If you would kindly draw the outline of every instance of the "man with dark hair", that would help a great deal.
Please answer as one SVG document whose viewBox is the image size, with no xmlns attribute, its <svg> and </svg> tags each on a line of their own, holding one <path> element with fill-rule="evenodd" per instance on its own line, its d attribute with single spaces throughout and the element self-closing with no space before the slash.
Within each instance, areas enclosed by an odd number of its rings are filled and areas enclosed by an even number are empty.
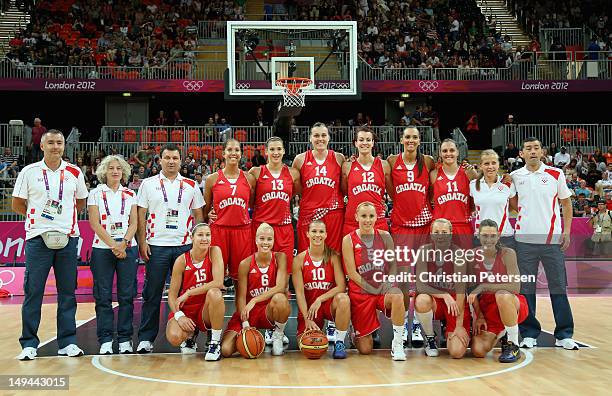
<svg viewBox="0 0 612 396">
<path fill-rule="evenodd" d="M 526 138 L 523 143 L 521 155 L 525 162 L 525 166 L 511 173 L 513 184 L 511 188 L 518 195 L 512 199 L 513 205 L 521 208 L 515 227 L 515 234 L 518 263 L 521 275 L 530 275 L 534 280 L 537 276 L 539 263 L 542 262 L 548 283 L 556 326 L 554 333 L 556 340 L 555 345 L 569 350 L 578 349 L 578 344 L 572 339 L 574 327 L 572 312 L 567 295 L 564 251 L 569 247 L 572 218 L 571 192 L 567 186 L 565 176 L 562 170 L 544 164 L 541 160 L 543 154 L 541 142 L 536 138 Z M 536 280 L 522 284 L 521 293 L 526 297 L 529 308 L 529 314 L 526 320 L 519 325 L 523 340 L 520 347 L 531 348 L 537 345 L 537 339 L 541 331 L 540 323 L 536 318 Z M 562 206 L 563 224 L 562 228 L 559 206 Z"/>
<path fill-rule="evenodd" d="M 148 178 L 143 181 L 138 192 L 138 229 L 137 233 L 140 255 L 147 263 L 145 286 L 142 294 L 144 301 L 139 332 L 139 344 L 136 352 L 149 354 L 153 349 L 153 344 L 159 329 L 160 304 L 164 285 L 168 273 L 172 268 L 175 260 L 182 254 L 191 249 L 190 229 L 192 225 L 200 223 L 203 219 L 202 208 L 204 204 L 203 196 L 195 181 L 180 175 L 181 157 L 179 147 L 173 144 L 168 144 L 161 149 L 161 172 L 157 175 Z M 196 332 L 193 338 L 185 342 L 181 349 L 183 353 L 194 353 Z"/>
</svg>

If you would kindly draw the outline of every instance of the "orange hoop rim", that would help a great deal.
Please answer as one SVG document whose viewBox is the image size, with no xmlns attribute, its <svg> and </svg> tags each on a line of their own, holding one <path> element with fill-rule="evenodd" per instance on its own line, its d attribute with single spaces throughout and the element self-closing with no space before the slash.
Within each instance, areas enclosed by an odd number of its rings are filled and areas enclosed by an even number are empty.
<svg viewBox="0 0 612 396">
<path fill-rule="evenodd" d="M 309 86 L 313 83 L 312 79 L 303 77 L 289 77 L 285 78 L 280 78 L 275 81 L 276 85 L 285 89 L 289 93 L 297 93 L 299 90 Z"/>
</svg>

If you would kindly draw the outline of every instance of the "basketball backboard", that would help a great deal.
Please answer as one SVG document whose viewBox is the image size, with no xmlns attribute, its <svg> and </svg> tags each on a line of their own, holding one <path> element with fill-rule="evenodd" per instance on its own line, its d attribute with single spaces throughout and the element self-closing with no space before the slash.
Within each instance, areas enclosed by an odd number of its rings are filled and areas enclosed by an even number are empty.
<svg viewBox="0 0 612 396">
<path fill-rule="evenodd" d="M 275 83 L 279 79 L 293 77 L 310 78 L 314 83 L 305 90 L 307 96 L 322 99 L 336 97 L 344 99 L 359 99 L 360 93 L 357 72 L 358 63 L 357 52 L 357 26 L 355 21 L 227 21 L 227 46 L 226 99 L 277 99 L 282 95 L 281 88 Z"/>
</svg>

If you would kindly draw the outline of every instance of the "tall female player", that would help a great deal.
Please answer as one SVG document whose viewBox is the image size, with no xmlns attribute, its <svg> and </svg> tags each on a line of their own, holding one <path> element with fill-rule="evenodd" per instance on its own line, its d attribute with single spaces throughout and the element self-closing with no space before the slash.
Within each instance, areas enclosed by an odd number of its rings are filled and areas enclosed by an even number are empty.
<svg viewBox="0 0 612 396">
<path fill-rule="evenodd" d="M 528 307 L 525 297 L 520 294 L 520 283 L 518 279 L 511 282 L 503 283 L 485 279 L 489 276 L 510 275 L 518 277 L 520 273 L 517 263 L 516 254 L 512 248 L 503 247 L 499 244 L 500 234 L 497 223 L 487 218 L 480 223 L 479 232 L 483 255 L 474 255 L 484 259 L 472 261 L 470 271 L 479 280 L 484 279 L 468 296 L 468 302 L 472 304 L 477 318 L 474 323 L 474 335 L 471 348 L 475 357 L 484 357 L 501 337 L 502 352 L 498 360 L 503 363 L 509 363 L 516 362 L 520 357 L 518 339 L 519 331 L 518 324 L 525 320 L 528 314 Z"/>
<path fill-rule="evenodd" d="M 401 138 L 401 142 L 404 148 L 403 153 L 389 156 L 387 160 L 392 170 L 391 175 L 393 188 L 389 188 L 388 192 L 393 201 L 393 209 L 391 215 L 391 232 L 397 244 L 411 248 L 415 250 L 426 242 L 431 228 L 432 214 L 431 206 L 429 201 L 430 173 L 435 167 L 435 162 L 431 156 L 422 154 L 419 150 L 420 142 L 420 132 L 415 126 L 404 128 Z M 411 340 L 414 347 L 424 342 L 418 320 L 415 316 L 412 326 L 412 335 Z M 404 290 L 406 308 L 410 306 L 408 290 Z M 404 335 L 407 339 L 408 332 L 408 309 L 406 315 L 406 330 Z M 411 266 L 411 263 L 401 263 L 397 263 L 401 267 Z"/>
<path fill-rule="evenodd" d="M 359 127 L 354 134 L 353 143 L 359 152 L 356 160 L 351 162 L 345 162 L 342 167 L 342 174 L 341 185 L 343 194 L 348 197 L 345 213 L 343 231 L 344 236 L 359 228 L 355 215 L 357 206 L 363 202 L 371 202 L 375 205 L 377 216 L 376 229 L 388 231 L 389 230 L 385 217 L 385 195 L 387 186 L 391 187 L 391 171 L 387 161 L 373 156 L 372 152 L 376 141 L 375 133 L 367 127 Z"/>
<path fill-rule="evenodd" d="M 211 229 L 206 223 L 200 223 L 193 227 L 191 234 L 193 244 L 192 249 L 178 257 L 173 267 L 170 287 L 168 293 L 168 302 L 171 312 L 168 317 L 166 336 L 171 345 L 177 346 L 181 345 L 199 331 L 205 331 L 211 329 L 212 337 L 205 357 L 206 361 L 215 361 L 221 358 L 220 344 L 225 308 L 223 296 L 220 290 L 223 286 L 224 268 L 220 248 L 211 245 Z M 195 352 L 195 342 L 193 347 L 191 352 Z"/>
<path fill-rule="evenodd" d="M 296 256 L 294 263 L 295 270 L 292 276 L 299 311 L 298 318 L 297 337 L 300 338 L 304 331 L 312 329 L 321 330 L 325 319 L 335 322 L 338 328 L 333 355 L 334 359 L 345 359 L 346 355 L 344 340 L 348 329 L 350 318 L 350 300 L 345 292 L 346 284 L 339 256 L 324 244 L 327 236 L 325 223 L 320 220 L 315 220 L 309 224 L 308 236 L 310 243 L 309 248 Z"/>
<path fill-rule="evenodd" d="M 376 230 L 375 225 L 378 217 L 375 205 L 370 202 L 363 202 L 357 206 L 355 216 L 360 228 L 343 237 L 343 257 L 346 273 L 349 279 L 349 295 L 351 306 L 351 319 L 355 332 L 357 349 L 362 355 L 371 353 L 373 346 L 372 333 L 380 327 L 377 311 L 381 311 L 391 318 L 393 325 L 393 338 L 391 348 L 391 355 L 393 360 L 407 360 L 403 345 L 404 319 L 405 308 L 402 292 L 396 287 L 392 287 L 383 276 L 395 273 L 396 269 L 394 261 L 380 265 L 375 264 L 373 253 L 377 250 L 394 250 L 393 242 L 389 233 L 383 230 Z"/>
<path fill-rule="evenodd" d="M 511 177 L 504 178 L 498 174 L 499 168 L 499 156 L 494 150 L 488 149 L 481 152 L 480 170 L 477 179 L 470 181 L 470 194 L 473 199 L 476 211 L 476 218 L 475 225 L 476 229 L 475 236 L 479 236 L 479 229 L 481 220 L 488 219 L 495 221 L 499 226 L 499 230 L 502 244 L 513 249 L 514 247 L 514 230 L 509 220 L 510 218 L 509 209 L 512 199 L 516 194 L 511 187 L 512 181 Z M 474 244 L 479 244 L 476 239 Z"/>
<path fill-rule="evenodd" d="M 464 168 L 458 164 L 458 147 L 455 141 L 451 139 L 444 139 L 440 146 L 440 156 L 443 163 L 430 172 L 430 181 L 433 188 L 433 219 L 445 218 L 451 222 L 455 243 L 463 248 L 471 248 L 473 235 L 470 219 L 471 215 L 470 193 L 469 182 L 477 177 L 477 173 L 472 165 L 468 165 Z"/>
<path fill-rule="evenodd" d="M 330 138 L 327 126 L 323 123 L 317 122 L 312 127 L 310 133 L 310 141 L 312 145 L 312 149 L 297 155 L 294 160 L 292 167 L 300 172 L 302 191 L 299 214 L 297 225 L 298 251 L 302 252 L 308 248 L 309 242 L 307 238 L 308 226 L 314 220 L 322 220 L 326 225 L 328 236 L 327 245 L 337 252 L 342 250 L 342 238 L 344 199 L 340 188 L 342 168 L 345 161 L 345 156 L 328 148 Z M 335 341 L 336 333 L 334 322 L 328 322 L 327 336 L 330 341 Z"/>
<path fill-rule="evenodd" d="M 226 271 L 232 279 L 236 280 L 238 276 L 238 267 L 240 262 L 253 252 L 252 240 L 251 221 L 248 210 L 256 180 L 253 176 L 242 171 L 239 167 L 241 156 L 241 150 L 240 143 L 234 139 L 229 139 L 225 142 L 223 155 L 226 167 L 211 175 L 206 179 L 204 195 L 205 203 L 204 216 L 207 220 L 212 205 L 217 218 L 211 223 L 212 239 L 212 245 L 217 246 L 221 249 L 223 261 L 226 265 Z"/>
<path fill-rule="evenodd" d="M 252 229 L 254 234 L 258 227 L 264 222 L 270 224 L 274 230 L 274 245 L 273 250 L 277 252 L 284 252 L 287 258 L 288 273 L 291 273 L 291 265 L 293 260 L 294 238 L 290 202 L 292 198 L 300 188 L 300 174 L 298 170 L 284 165 L 282 161 L 285 151 L 282 139 L 273 135 L 266 143 L 267 165 L 252 168 L 248 171 L 256 181 Z"/>
<path fill-rule="evenodd" d="M 257 252 L 240 263 L 238 273 L 238 283 L 236 297 L 237 309 L 229 321 L 223 338 L 221 350 L 224 357 L 230 357 L 236 350 L 236 337 L 242 328 L 251 326 L 257 328 L 274 329 L 273 336 L 272 355 L 283 355 L 283 339 L 284 331 L 291 309 L 285 290 L 287 286 L 287 269 L 285 253 L 272 251 L 274 244 L 274 229 L 269 225 L 263 222 L 256 232 L 256 238 Z"/>
</svg>

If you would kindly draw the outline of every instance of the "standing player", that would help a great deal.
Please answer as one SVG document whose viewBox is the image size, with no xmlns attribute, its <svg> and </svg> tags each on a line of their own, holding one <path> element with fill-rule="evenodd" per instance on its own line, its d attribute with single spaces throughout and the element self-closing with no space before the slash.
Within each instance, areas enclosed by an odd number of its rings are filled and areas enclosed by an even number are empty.
<svg viewBox="0 0 612 396">
<path fill-rule="evenodd" d="M 485 219 L 480 223 L 479 235 L 482 246 L 482 254 L 474 257 L 483 259 L 472 261 L 470 271 L 479 282 L 478 286 L 468 295 L 468 302 L 473 306 L 476 317 L 474 324 L 474 335 L 471 346 L 472 352 L 476 357 L 484 357 L 493 347 L 497 340 L 501 338 L 502 352 L 498 360 L 503 363 L 511 363 L 517 361 L 520 357 L 519 344 L 519 332 L 518 323 L 524 321 L 528 314 L 528 307 L 525 297 L 519 294 L 520 290 L 520 283 L 518 279 L 508 282 L 492 281 L 487 279 L 490 275 L 495 277 L 509 275 L 517 277 L 520 273 L 518 268 L 516 254 L 513 249 L 499 246 L 500 236 L 497 223 L 489 219 Z"/>
<path fill-rule="evenodd" d="M 212 337 L 205 357 L 206 361 L 215 361 L 221 358 L 220 344 L 225 308 L 223 296 L 220 290 L 223 286 L 224 268 L 220 248 L 211 245 L 211 229 L 205 222 L 195 225 L 191 232 L 193 247 L 178 258 L 174 264 L 168 298 L 168 304 L 171 311 L 169 315 L 166 330 L 166 336 L 171 345 L 178 346 L 191 337 L 197 329 L 204 331 L 211 329 Z"/>
<path fill-rule="evenodd" d="M 217 217 L 211 225 L 212 239 L 212 245 L 220 247 L 226 268 L 226 273 L 235 281 L 238 277 L 238 267 L 241 261 L 252 254 L 252 240 L 251 221 L 248 210 L 252 196 L 252 191 L 255 186 L 255 179 L 252 175 L 241 170 L 239 166 L 241 155 L 240 143 L 234 139 L 228 139 L 224 145 L 224 154 L 225 167 L 212 174 L 206 179 L 204 197 L 206 204 L 204 211 L 204 215 L 207 219 L 212 206 Z"/>
<path fill-rule="evenodd" d="M 430 178 L 429 174 L 435 167 L 435 162 L 431 156 L 422 154 L 419 150 L 420 142 L 420 132 L 415 126 L 404 128 L 401 140 L 404 149 L 403 153 L 389 156 L 387 160 L 392 170 L 391 175 L 393 187 L 387 190 L 393 201 L 393 209 L 391 213 L 391 233 L 398 245 L 416 249 L 425 243 L 431 229 L 432 213 L 429 197 Z M 411 339 L 413 346 L 424 342 L 418 320 L 415 315 L 413 319 Z M 407 310 L 405 315 L 406 329 L 404 335 L 407 342 L 408 330 L 408 321 L 409 311 Z M 405 297 L 405 305 L 409 309 L 410 301 L 408 290 L 403 290 Z M 402 262 L 397 264 L 403 267 L 412 265 L 410 263 Z"/>
<path fill-rule="evenodd" d="M 435 340 L 435 335 L 433 329 L 433 319 L 444 320 L 446 324 L 446 333 L 447 345 L 450 356 L 454 358 L 463 358 L 470 341 L 469 335 L 471 320 L 469 307 L 466 300 L 464 283 L 455 281 L 454 277 L 461 275 L 461 268 L 459 260 L 453 260 L 457 247 L 452 244 L 452 223 L 446 219 L 437 219 L 432 222 L 431 231 L 431 237 L 432 243 L 424 245 L 421 250 L 416 265 L 417 295 L 415 302 L 415 314 L 418 318 L 426 336 L 425 350 L 426 356 L 435 357 L 439 355 Z"/>
<path fill-rule="evenodd" d="M 298 248 L 299 252 L 306 250 L 310 246 L 307 238 L 308 226 L 314 220 L 322 220 L 326 225 L 328 236 L 327 245 L 339 253 L 342 247 L 342 237 L 344 200 L 341 190 L 341 180 L 342 168 L 345 161 L 344 155 L 327 148 L 330 140 L 327 126 L 323 123 L 317 121 L 312 127 L 310 133 L 310 141 L 313 148 L 296 156 L 292 166 L 300 172 L 300 176 L 302 188 L 302 194 L 297 225 Z M 328 340 L 334 341 L 336 336 L 334 323 L 329 321 L 327 331 Z"/>
<path fill-rule="evenodd" d="M 359 127 L 354 134 L 353 143 L 359 152 L 356 160 L 351 162 L 345 162 L 342 167 L 342 174 L 341 185 L 343 193 L 348 197 L 345 213 L 343 231 L 344 236 L 359 228 L 355 215 L 357 206 L 363 202 L 371 202 L 375 205 L 377 216 L 376 229 L 388 231 L 388 225 L 385 218 L 385 200 L 386 186 L 391 187 L 390 167 L 386 160 L 382 160 L 378 157 L 374 157 L 372 153 L 376 141 L 376 137 L 373 131 L 366 127 Z"/>
<path fill-rule="evenodd" d="M 293 260 L 294 240 L 290 203 L 291 199 L 300 187 L 300 175 L 298 170 L 289 167 L 282 162 L 285 151 L 282 139 L 273 135 L 266 143 L 266 152 L 268 159 L 268 164 L 252 168 L 248 171 L 256 181 L 252 227 L 253 235 L 263 222 L 270 224 L 274 230 L 274 245 L 273 250 L 277 252 L 284 252 L 287 258 L 288 273 L 291 274 L 291 265 Z"/>
<path fill-rule="evenodd" d="M 451 139 L 444 139 L 440 146 L 440 155 L 442 164 L 430 172 L 430 180 L 433 190 L 433 219 L 445 218 L 452 223 L 452 229 L 456 244 L 463 248 L 470 248 L 472 244 L 473 233 L 470 221 L 471 211 L 469 199 L 470 195 L 470 180 L 476 178 L 477 174 L 472 165 L 468 164 L 465 168 L 458 164 L 458 148 L 456 142 Z"/>
<path fill-rule="evenodd" d="M 297 303 L 299 311 L 298 316 L 297 339 L 307 330 L 314 329 L 320 330 L 325 319 L 335 322 L 338 328 L 333 355 L 334 359 L 345 359 L 346 355 L 344 340 L 348 329 L 350 317 L 350 300 L 345 292 L 346 284 L 339 256 L 324 244 L 327 236 L 325 223 L 320 220 L 315 220 L 309 224 L 308 237 L 310 241 L 310 248 L 296 256 L 294 263 L 295 267 L 292 278 L 295 290 Z"/>
<path fill-rule="evenodd" d="M 395 274 L 395 261 L 381 265 L 375 264 L 374 256 L 376 251 L 394 250 L 393 242 L 389 233 L 385 231 L 376 229 L 377 214 L 375 205 L 370 202 L 364 202 L 358 205 L 355 216 L 360 228 L 343 237 L 343 257 L 346 273 L 349 279 L 349 295 L 351 306 L 351 319 L 355 332 L 357 349 L 362 355 L 371 353 L 373 346 L 372 333 L 380 327 L 377 311 L 381 311 L 393 321 L 393 338 L 391 348 L 391 355 L 393 360 L 406 360 L 406 355 L 403 347 L 404 315 L 405 310 L 403 296 L 400 290 L 392 286 L 384 279 L 384 275 Z"/>
<path fill-rule="evenodd" d="M 256 233 L 257 252 L 251 256 L 244 259 L 239 266 L 236 299 L 237 309 L 228 323 L 222 342 L 222 355 L 229 358 L 236 350 L 236 337 L 242 328 L 251 326 L 260 329 L 274 329 L 273 336 L 272 355 L 283 355 L 283 339 L 284 331 L 291 309 L 286 293 L 287 282 L 286 259 L 284 252 L 273 252 L 274 238 L 274 230 L 270 225 L 262 223 Z"/>
<path fill-rule="evenodd" d="M 140 255 L 147 262 L 145 284 L 142 295 L 144 300 L 139 333 L 140 342 L 136 352 L 143 353 L 153 352 L 153 343 L 159 331 L 160 306 L 164 285 L 169 271 L 178 257 L 185 252 L 191 249 L 190 229 L 192 222 L 199 223 L 202 219 L 203 196 L 193 180 L 185 178 L 179 174 L 181 159 L 180 148 L 172 144 L 168 144 L 161 151 L 161 164 L 162 170 L 159 175 L 149 177 L 142 182 L 138 192 L 138 227 L 137 232 Z M 196 346 L 195 337 L 186 341 L 184 352 L 188 352 Z"/>
<path fill-rule="evenodd" d="M 481 153 L 480 171 L 476 180 L 470 181 L 470 194 L 473 199 L 476 211 L 475 232 L 476 238 L 479 234 L 479 229 L 481 220 L 486 219 L 490 219 L 499 224 L 499 230 L 501 237 L 501 241 L 506 247 L 514 248 L 514 230 L 510 224 L 509 205 L 510 200 L 517 194 L 511 189 L 512 181 L 509 176 L 507 182 L 498 174 L 499 168 L 499 159 L 498 155 L 494 150 L 488 149 Z"/>
</svg>

